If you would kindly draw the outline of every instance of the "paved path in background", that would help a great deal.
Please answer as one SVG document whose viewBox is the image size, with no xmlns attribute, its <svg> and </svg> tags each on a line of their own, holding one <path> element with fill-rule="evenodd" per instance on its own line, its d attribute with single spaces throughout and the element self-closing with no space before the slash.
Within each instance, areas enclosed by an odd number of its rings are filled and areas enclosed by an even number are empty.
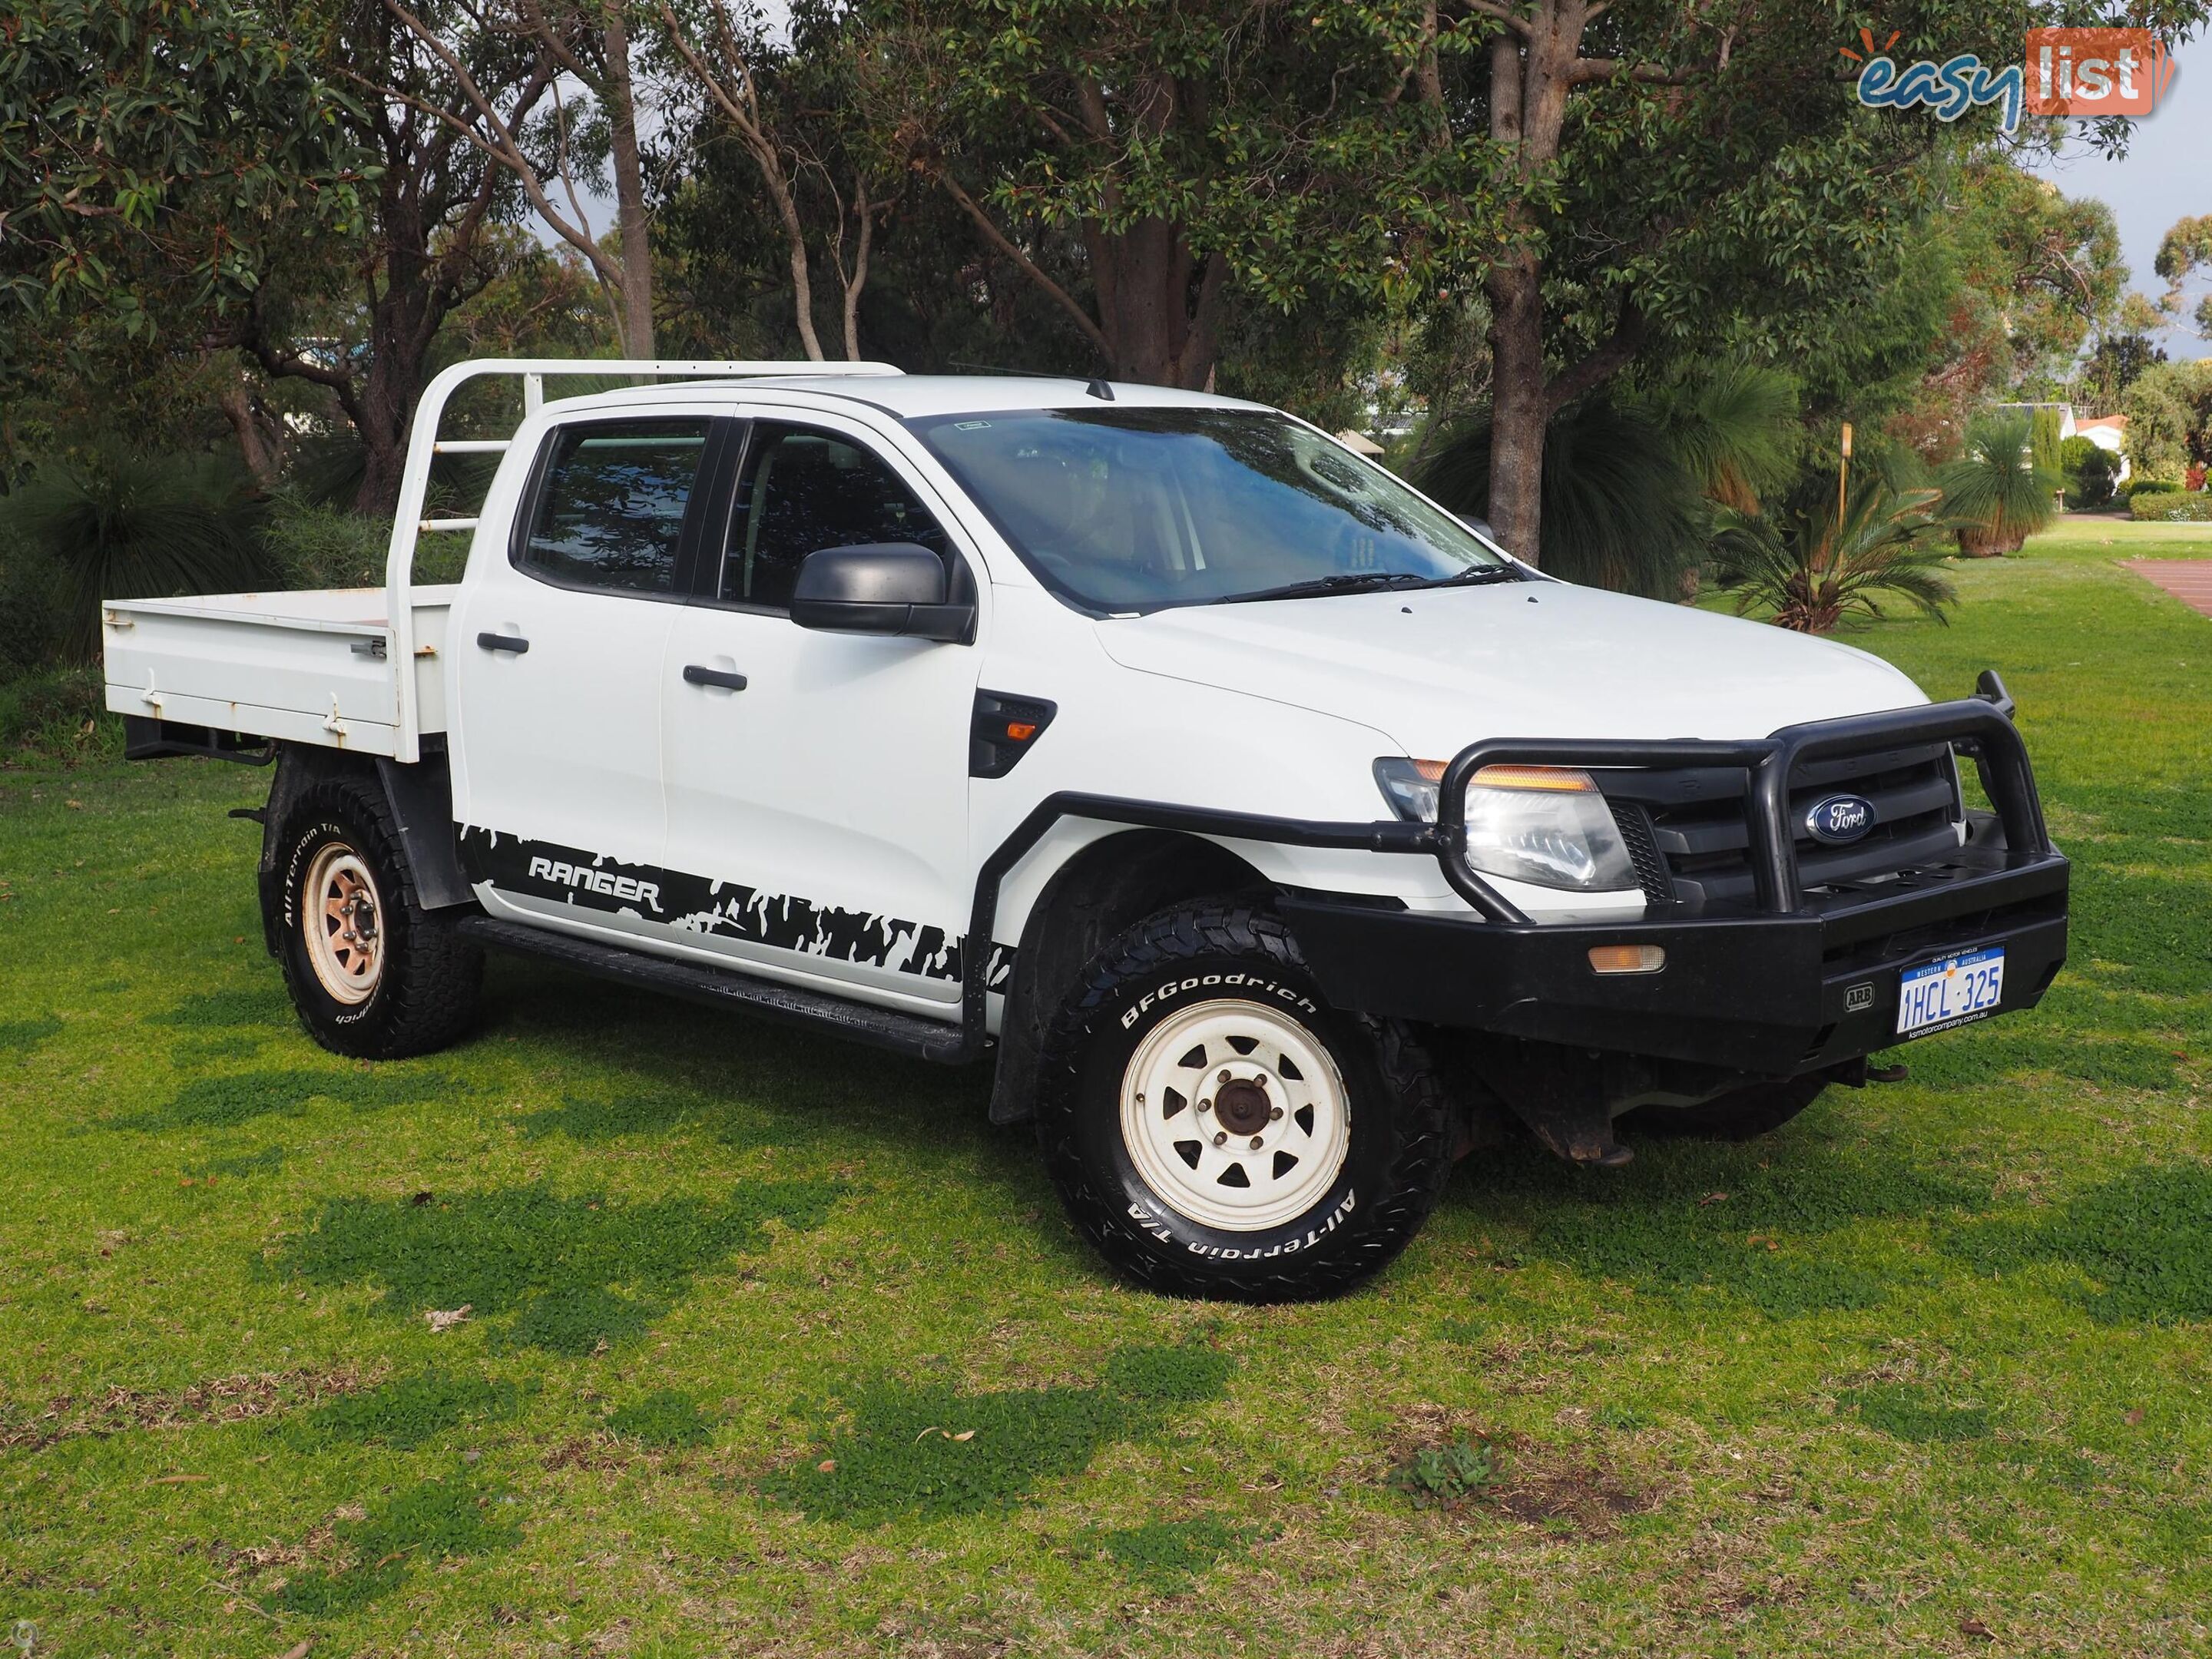
<svg viewBox="0 0 2212 1659">
<path fill-rule="evenodd" d="M 2126 562 L 2125 567 L 2207 617 L 2212 617 L 2212 559 L 2203 560 L 2136 560 Z"/>
</svg>

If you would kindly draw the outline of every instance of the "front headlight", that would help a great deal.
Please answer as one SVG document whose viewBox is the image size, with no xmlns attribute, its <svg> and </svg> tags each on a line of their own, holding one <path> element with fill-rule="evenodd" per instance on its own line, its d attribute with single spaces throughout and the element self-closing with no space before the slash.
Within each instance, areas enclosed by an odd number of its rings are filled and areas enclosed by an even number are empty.
<svg viewBox="0 0 2212 1659">
<path fill-rule="evenodd" d="M 1634 888 L 1638 881 L 1611 811 L 1589 774 L 1574 769 L 1490 765 L 1475 773 L 1466 791 L 1467 854 L 1469 864 L 1479 872 L 1540 886 L 1588 891 Z M 1388 757 L 1374 763 L 1379 786 L 1401 817 L 1434 823 L 1444 763 Z"/>
</svg>

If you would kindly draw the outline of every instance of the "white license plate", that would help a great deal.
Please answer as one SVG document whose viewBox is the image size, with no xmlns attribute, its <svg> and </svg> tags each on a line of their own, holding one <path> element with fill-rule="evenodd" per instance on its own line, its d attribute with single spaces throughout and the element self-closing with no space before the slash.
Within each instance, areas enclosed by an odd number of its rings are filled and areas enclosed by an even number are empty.
<svg viewBox="0 0 2212 1659">
<path fill-rule="evenodd" d="M 1984 1016 L 1996 1009 L 2001 1002 L 2005 956 L 2002 948 L 1991 948 L 1943 958 L 1905 972 L 1900 978 L 1898 1018 L 1895 1030 L 1899 1036 L 1924 1034 Z"/>
</svg>

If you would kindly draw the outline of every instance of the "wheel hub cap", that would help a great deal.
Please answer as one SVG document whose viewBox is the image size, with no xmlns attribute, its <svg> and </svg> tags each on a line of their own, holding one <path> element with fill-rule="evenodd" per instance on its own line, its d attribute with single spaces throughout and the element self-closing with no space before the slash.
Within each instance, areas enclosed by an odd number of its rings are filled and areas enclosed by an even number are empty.
<svg viewBox="0 0 2212 1659">
<path fill-rule="evenodd" d="M 1349 1103 L 1340 1073 L 1318 1038 L 1294 1018 L 1255 1001 L 1226 999 L 1194 1004 L 1155 1027 L 1131 1056 L 1122 1080 L 1121 1114 L 1124 1145 L 1139 1174 L 1162 1200 L 1187 1219 L 1224 1231 L 1261 1231 L 1291 1222 L 1322 1200 L 1341 1171 L 1349 1143 Z"/>
<path fill-rule="evenodd" d="M 373 996 L 380 979 L 382 959 L 379 895 L 372 872 L 353 848 L 335 842 L 319 852 L 309 871 L 302 923 L 311 964 L 320 985 L 337 1001 L 351 1006 Z"/>
</svg>

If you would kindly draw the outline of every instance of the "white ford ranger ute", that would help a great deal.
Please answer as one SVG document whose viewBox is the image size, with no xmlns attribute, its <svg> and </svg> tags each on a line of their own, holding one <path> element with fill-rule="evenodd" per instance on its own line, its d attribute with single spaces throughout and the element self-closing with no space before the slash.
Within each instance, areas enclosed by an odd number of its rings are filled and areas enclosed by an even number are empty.
<svg viewBox="0 0 2212 1659">
<path fill-rule="evenodd" d="M 1121 1272 L 1176 1293 L 1276 1300 L 1337 1291 L 1386 1264 L 1425 1221 L 1457 1155 L 1518 1127 L 1577 1164 L 1625 1162 L 1617 1120 L 1741 1137 L 1779 1125 L 1832 1083 L 1861 1084 L 1869 1051 L 2037 1003 L 2064 960 L 2068 884 L 2001 682 L 1932 706 L 1900 672 L 1862 652 L 1755 623 L 1554 581 L 1307 423 L 1237 400 L 1102 381 L 903 376 L 884 366 L 504 362 L 448 369 L 418 411 L 385 589 L 109 603 L 104 611 L 107 707 L 125 717 L 133 756 L 206 753 L 275 765 L 259 866 L 267 937 L 308 1032 L 335 1052 L 375 1060 L 435 1050 L 470 1028 L 487 948 L 813 1026 L 931 1061 L 991 1065 L 993 1120 L 1030 1120 L 1072 1217 Z M 508 440 L 439 441 L 453 390 L 488 374 L 520 378 L 524 418 Z M 477 519 L 423 517 L 435 453 L 502 452 Z M 422 534 L 470 537 L 462 580 L 411 582 Z M 633 379 L 630 389 L 547 401 L 548 376 Z M 1958 759 L 1970 761 L 1993 812 L 1966 805 Z"/>
</svg>

